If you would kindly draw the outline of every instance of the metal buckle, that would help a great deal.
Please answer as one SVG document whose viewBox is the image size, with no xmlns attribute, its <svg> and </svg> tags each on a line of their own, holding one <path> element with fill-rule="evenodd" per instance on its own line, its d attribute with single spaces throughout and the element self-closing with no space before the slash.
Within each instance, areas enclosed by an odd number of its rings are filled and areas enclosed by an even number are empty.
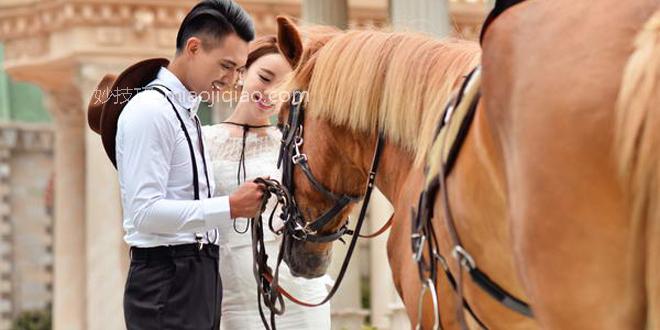
<svg viewBox="0 0 660 330">
<path fill-rule="evenodd" d="M 473 258 L 462 246 L 458 245 L 456 245 L 452 251 L 452 256 L 459 261 L 461 265 L 469 270 L 475 269 L 476 268 L 476 264 Z"/>
<path fill-rule="evenodd" d="M 447 262 L 446 259 L 435 250 L 433 252 L 433 257 L 440 263 L 442 267 L 445 271 L 449 271 L 449 267 Z"/>
<path fill-rule="evenodd" d="M 295 230 L 297 231 L 293 231 L 292 234 L 293 238 L 300 241 L 305 241 L 307 238 L 307 233 L 303 231 L 301 231 Z"/>
<path fill-rule="evenodd" d="M 410 236 L 413 242 L 414 247 L 413 248 L 413 258 L 416 262 L 420 262 L 423 252 L 423 245 L 426 239 L 426 235 L 423 235 L 419 233 L 414 233 Z"/>
<path fill-rule="evenodd" d="M 307 234 L 308 234 L 305 228 L 301 224 L 296 221 L 294 221 L 295 225 L 295 228 L 293 228 L 292 235 L 295 239 L 303 241 L 307 239 Z"/>
<path fill-rule="evenodd" d="M 430 329 L 440 329 L 439 321 L 438 300 L 436 289 L 433 283 L 428 277 L 422 286 L 422 290 L 419 297 L 418 302 L 418 322 L 415 328 L 417 330 L 421 330 L 421 322 L 423 314 L 423 308 L 424 297 L 427 290 L 430 291 L 431 296 L 433 304 L 434 320 L 434 326 Z"/>
<path fill-rule="evenodd" d="M 302 146 L 303 142 L 304 142 L 303 137 L 304 126 L 300 125 L 298 127 L 298 131 L 296 132 L 296 136 L 294 140 L 294 143 L 296 147 L 298 147 Z"/>
<path fill-rule="evenodd" d="M 292 156 L 292 163 L 296 165 L 300 163 L 301 161 L 305 161 L 305 163 L 308 159 L 306 154 L 302 154 L 298 153 Z"/>
<path fill-rule="evenodd" d="M 201 251 L 203 247 L 204 244 L 203 239 L 203 235 L 202 235 L 199 233 L 195 233 L 195 239 L 197 243 L 198 246 L 198 250 Z"/>
</svg>

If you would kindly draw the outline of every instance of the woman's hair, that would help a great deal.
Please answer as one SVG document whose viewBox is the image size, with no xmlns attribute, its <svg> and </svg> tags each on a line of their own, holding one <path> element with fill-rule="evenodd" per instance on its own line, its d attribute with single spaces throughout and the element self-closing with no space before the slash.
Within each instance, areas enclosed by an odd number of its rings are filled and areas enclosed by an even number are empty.
<svg viewBox="0 0 660 330">
<path fill-rule="evenodd" d="M 248 68 L 258 59 L 263 56 L 271 54 L 278 54 L 279 50 L 277 44 L 277 38 L 273 35 L 265 35 L 258 38 L 251 42 L 249 46 L 249 52 L 246 63 L 246 68 Z"/>
</svg>

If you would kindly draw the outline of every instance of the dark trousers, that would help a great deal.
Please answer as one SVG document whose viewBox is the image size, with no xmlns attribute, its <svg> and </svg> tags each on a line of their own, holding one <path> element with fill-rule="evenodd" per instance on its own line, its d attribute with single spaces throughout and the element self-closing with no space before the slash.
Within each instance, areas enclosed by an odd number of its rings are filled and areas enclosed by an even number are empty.
<svg viewBox="0 0 660 330">
<path fill-rule="evenodd" d="M 176 246 L 166 246 L 151 248 L 131 248 L 131 262 L 124 295 L 124 313 L 127 330 L 163 330 L 167 329 L 186 330 L 218 330 L 220 322 L 220 309 L 222 298 L 222 284 L 218 270 L 218 246 L 206 244 L 200 252 L 195 243 Z"/>
</svg>

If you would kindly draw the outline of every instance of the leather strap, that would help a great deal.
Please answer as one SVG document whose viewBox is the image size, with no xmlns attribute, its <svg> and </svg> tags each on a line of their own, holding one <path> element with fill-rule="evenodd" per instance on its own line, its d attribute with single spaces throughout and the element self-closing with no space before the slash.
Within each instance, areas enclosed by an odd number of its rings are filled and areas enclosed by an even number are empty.
<svg viewBox="0 0 660 330">
<path fill-rule="evenodd" d="M 486 31 L 490 24 L 501 14 L 506 10 L 516 5 L 525 1 L 526 0 L 496 0 L 494 8 L 490 12 L 482 26 L 482 29 L 480 35 L 480 42 L 482 42 Z"/>
<path fill-rule="evenodd" d="M 388 230 L 391 227 L 393 219 L 393 216 L 388 219 L 388 220 L 380 229 L 375 232 L 371 234 L 366 234 L 364 235 L 360 234 L 359 237 L 364 238 L 373 238 L 378 236 L 382 234 Z"/>
<path fill-rule="evenodd" d="M 158 87 L 160 87 L 171 93 L 172 91 L 166 86 L 158 84 L 154 84 L 147 86 L 147 89 L 156 91 L 165 97 L 170 105 L 176 116 L 184 133 L 189 149 L 192 164 L 193 176 L 194 200 L 200 200 L 200 190 L 199 186 L 198 169 L 193 144 L 185 124 L 173 103 L 166 93 Z M 197 118 L 195 116 L 195 121 L 201 150 L 203 163 L 207 186 L 207 195 L 209 199 L 211 197 L 210 186 L 206 162 L 204 155 L 203 139 L 201 133 L 201 129 Z M 215 233 L 215 237 L 213 241 L 210 240 L 207 233 L 207 241 L 210 243 L 215 243 L 219 235 L 216 228 Z M 203 237 L 200 233 L 195 233 L 195 237 L 201 248 L 201 241 Z"/>
<path fill-rule="evenodd" d="M 271 275 L 266 263 L 267 257 L 258 256 L 259 247 L 264 243 L 257 241 L 253 241 L 253 251 L 255 254 L 255 273 L 258 283 L 263 283 L 259 280 L 262 278 L 271 284 L 270 289 L 274 290 L 288 298 L 293 302 L 308 307 L 314 307 L 322 305 L 329 301 L 337 291 L 344 277 L 356 246 L 359 235 L 365 219 L 368 206 L 374 187 L 375 180 L 381 157 L 384 146 L 384 135 L 379 133 L 376 143 L 376 147 L 373 158 L 371 167 L 367 181 L 367 185 L 364 197 L 364 202 L 361 207 L 355 229 L 356 234 L 352 235 L 346 255 L 339 272 L 336 281 L 326 297 L 318 303 L 314 303 L 306 302 L 296 298 L 278 285 L 278 274 L 279 266 L 282 260 L 284 247 L 287 239 L 293 239 L 289 235 L 284 235 L 280 251 L 274 276 Z M 266 301 L 267 306 L 271 306 L 271 322 L 272 329 L 275 329 L 274 316 L 277 312 L 283 311 L 283 307 L 280 309 L 275 308 L 276 296 L 273 296 L 273 292 L 260 292 L 259 304 L 261 317 L 266 329 L 271 329 L 261 309 L 261 302 L 263 298 L 271 298 Z M 258 232 L 262 230 L 261 219 L 253 219 L 253 240 L 260 237 L 263 238 L 263 234 Z M 269 182 L 259 177 L 255 182 L 264 184 L 268 186 Z M 346 230 L 346 226 L 339 230 Z M 262 274 L 257 277 L 257 273 Z"/>
</svg>

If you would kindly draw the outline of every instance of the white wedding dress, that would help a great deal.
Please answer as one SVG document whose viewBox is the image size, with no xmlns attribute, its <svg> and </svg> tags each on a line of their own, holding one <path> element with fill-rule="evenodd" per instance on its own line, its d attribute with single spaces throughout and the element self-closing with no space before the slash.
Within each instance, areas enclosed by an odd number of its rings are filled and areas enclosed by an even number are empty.
<svg viewBox="0 0 660 330">
<path fill-rule="evenodd" d="M 258 310 L 256 286 L 252 268 L 253 259 L 250 234 L 247 219 L 238 218 L 234 220 L 236 229 L 247 232 L 241 234 L 234 229 L 234 221 L 228 221 L 219 227 L 220 271 L 223 287 L 221 330 L 232 330 L 264 329 Z M 242 146 L 242 136 L 231 136 L 227 123 L 203 127 L 204 140 L 210 158 L 209 163 L 214 173 L 216 187 L 215 196 L 230 195 L 237 187 L 237 175 Z M 248 132 L 245 147 L 245 164 L 247 180 L 267 176 L 280 180 L 281 174 L 276 167 L 281 135 L 275 127 L 269 127 L 259 133 Z M 302 307 L 284 298 L 286 308 L 284 315 L 276 317 L 276 325 L 278 329 L 309 329 L 319 330 L 330 329 L 330 307 L 328 303 L 316 308 Z M 291 276 L 286 264 L 282 262 L 280 269 L 280 285 L 299 299 L 313 303 L 318 302 L 325 297 L 332 282 L 328 276 L 310 280 Z M 264 237 L 269 267 L 274 268 L 281 239 L 270 231 L 265 223 Z M 272 197 L 264 214 L 266 219 L 275 206 L 275 201 Z M 269 318 L 269 311 L 265 310 L 266 317 Z M 274 226 L 279 227 L 280 223 Z"/>
</svg>

